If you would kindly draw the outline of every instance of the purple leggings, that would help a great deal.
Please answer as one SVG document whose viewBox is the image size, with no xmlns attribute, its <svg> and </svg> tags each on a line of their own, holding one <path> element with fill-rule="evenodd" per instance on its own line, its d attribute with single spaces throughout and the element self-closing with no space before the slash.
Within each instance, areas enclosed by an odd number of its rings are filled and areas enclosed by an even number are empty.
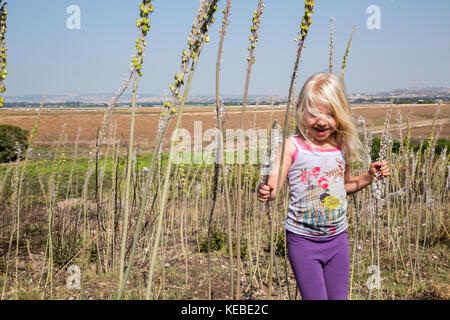
<svg viewBox="0 0 450 320">
<path fill-rule="evenodd" d="M 349 263 L 349 250 L 347 236 L 347 230 L 335 236 L 324 238 L 317 238 L 298 235 L 287 230 L 286 233 L 286 239 L 289 259 L 303 300 L 348 300 Z"/>
</svg>

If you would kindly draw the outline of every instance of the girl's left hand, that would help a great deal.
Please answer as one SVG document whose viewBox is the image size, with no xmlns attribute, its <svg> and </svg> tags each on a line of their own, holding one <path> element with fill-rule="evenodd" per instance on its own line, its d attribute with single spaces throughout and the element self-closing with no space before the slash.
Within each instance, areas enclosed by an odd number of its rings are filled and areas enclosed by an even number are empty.
<svg viewBox="0 0 450 320">
<path fill-rule="evenodd" d="M 379 173 L 384 177 L 389 176 L 390 174 L 389 169 L 385 160 L 381 160 L 383 161 L 377 161 L 372 163 L 368 171 L 372 178 L 372 179 L 376 177 L 377 173 Z"/>
</svg>

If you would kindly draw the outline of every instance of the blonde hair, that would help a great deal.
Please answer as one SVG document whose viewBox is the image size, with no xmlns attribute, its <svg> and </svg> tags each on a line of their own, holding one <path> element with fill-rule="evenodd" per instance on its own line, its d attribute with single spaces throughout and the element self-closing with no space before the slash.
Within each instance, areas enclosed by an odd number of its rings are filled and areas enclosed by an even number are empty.
<svg viewBox="0 0 450 320">
<path fill-rule="evenodd" d="M 296 107 L 295 117 L 297 125 L 295 134 L 309 142 L 312 142 L 308 137 L 305 119 L 306 114 L 310 113 L 316 116 L 325 118 L 318 111 L 316 104 L 318 102 L 322 103 L 331 109 L 336 120 L 337 126 L 336 130 L 331 137 L 333 143 L 341 146 L 346 162 L 355 160 L 364 162 L 369 156 L 358 136 L 355 124 L 352 118 L 344 83 L 340 77 L 331 73 L 317 73 L 309 78 L 305 83 L 299 95 Z"/>
</svg>

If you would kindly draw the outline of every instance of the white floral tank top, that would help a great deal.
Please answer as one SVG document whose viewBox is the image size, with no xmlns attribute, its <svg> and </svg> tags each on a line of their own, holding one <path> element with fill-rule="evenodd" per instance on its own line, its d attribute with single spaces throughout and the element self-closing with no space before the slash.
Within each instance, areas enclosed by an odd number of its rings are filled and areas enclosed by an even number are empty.
<svg viewBox="0 0 450 320">
<path fill-rule="evenodd" d="M 287 176 L 290 187 L 290 199 L 285 226 L 287 230 L 297 234 L 312 237 L 327 237 L 336 235 L 346 230 L 348 225 L 346 213 L 347 207 L 346 192 L 344 186 L 345 161 L 341 148 L 331 149 L 314 148 L 303 143 L 297 136 L 290 137 L 295 144 L 297 149 L 293 156 L 293 160 Z"/>
</svg>

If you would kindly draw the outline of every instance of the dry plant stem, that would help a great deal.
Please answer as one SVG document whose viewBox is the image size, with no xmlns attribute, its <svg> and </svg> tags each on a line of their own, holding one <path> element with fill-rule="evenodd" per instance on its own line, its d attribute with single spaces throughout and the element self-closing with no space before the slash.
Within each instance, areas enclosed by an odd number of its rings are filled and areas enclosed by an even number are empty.
<svg viewBox="0 0 450 320">
<path fill-rule="evenodd" d="M 11 250 L 13 237 L 14 235 L 16 224 L 13 224 L 13 229 L 10 236 L 8 250 L 6 257 L 6 266 L 5 270 L 3 283 L 2 294 L 1 299 L 3 300 L 7 283 L 7 278 L 9 267 L 9 258 Z"/>
<path fill-rule="evenodd" d="M 96 143 L 98 147 L 102 144 L 105 132 L 111 116 L 113 108 L 117 102 L 126 90 L 131 80 L 135 73 L 135 69 L 132 69 L 120 88 L 119 88 L 114 96 L 111 100 L 105 112 L 101 127 Z M 89 180 L 92 174 L 95 155 L 96 155 L 96 152 L 93 152 L 88 164 L 88 169 L 85 178 L 83 187 L 82 196 L 84 206 L 83 207 L 84 227 L 83 240 L 83 244 L 86 244 L 86 239 L 87 225 L 86 223 L 88 207 L 87 209 L 88 190 L 88 186 Z M 80 283 L 81 287 L 80 294 L 80 298 L 82 298 L 83 286 L 83 272 L 82 274 Z"/>
<path fill-rule="evenodd" d="M 380 241 L 379 239 L 380 227 L 380 223 L 382 211 L 382 206 L 385 199 L 386 187 L 386 183 L 384 177 L 378 174 L 372 186 L 374 190 L 375 206 L 375 236 L 374 251 L 376 254 L 377 260 L 377 264 L 378 268 L 380 267 L 379 246 Z M 385 160 L 390 138 L 389 130 L 390 120 L 391 113 L 393 105 L 391 103 L 386 115 L 385 125 L 382 137 L 378 161 Z M 377 298 L 380 299 L 380 287 L 378 287 L 377 294 Z M 370 300 L 371 290 L 369 287 L 369 298 Z"/>
<path fill-rule="evenodd" d="M 160 237 L 162 226 L 163 216 L 165 208 L 165 204 L 169 187 L 169 182 L 171 170 L 171 164 L 170 162 L 173 157 L 174 151 L 174 146 L 175 142 L 174 139 L 171 139 L 171 143 L 168 160 L 169 159 L 166 170 L 162 192 L 160 200 L 160 205 L 158 219 L 158 223 L 155 242 L 152 253 L 151 262 L 148 279 L 146 297 L 147 300 L 151 298 L 152 293 L 153 281 L 153 276 L 156 263 L 156 258 L 159 245 Z M 177 120 L 176 124 L 174 128 L 174 132 L 178 129 L 181 123 L 181 119 L 183 111 L 184 106 L 190 86 L 196 63 L 194 60 L 189 76 L 183 96 L 183 98 L 180 106 Z"/>
<path fill-rule="evenodd" d="M 236 291 L 236 299 L 239 300 L 240 296 L 240 263 L 241 265 L 240 255 L 241 224 L 242 206 L 242 161 L 245 160 L 245 152 L 246 148 L 244 139 L 244 146 L 238 146 L 238 171 L 237 206 L 238 206 L 237 211 L 236 249 L 237 261 L 237 268 Z M 249 85 L 252 67 L 254 63 L 254 42 L 252 42 L 252 46 L 250 48 L 250 55 L 248 61 L 247 72 L 244 92 L 241 115 L 240 120 L 240 133 L 243 134 L 245 114 L 248 94 Z M 258 7 L 256 11 L 256 16 L 259 21 L 262 14 L 263 4 L 263 0 L 258 0 Z M 252 33 L 252 37 L 257 38 L 257 27 L 256 30 Z M 239 154 L 242 154 L 242 159 L 239 159 Z M 243 139 L 239 139 L 240 142 Z"/>
<path fill-rule="evenodd" d="M 164 135 L 170 119 L 169 114 L 163 119 L 165 120 L 161 129 L 158 133 L 158 138 L 150 167 L 144 188 L 138 217 L 138 223 L 135 230 L 135 234 L 138 236 L 141 229 L 141 225 L 147 199 L 149 187 L 152 185 L 156 162 Z M 218 2 L 213 0 L 202 3 L 199 9 L 199 15 L 195 18 L 189 40 L 193 31 L 200 32 L 198 28 L 201 24 L 202 28 L 206 22 L 206 21 L 203 17 L 208 15 L 202 13 L 206 8 L 209 10 L 213 8 L 213 4 Z M 203 45 L 203 41 L 194 51 L 190 52 L 193 60 L 188 82 L 190 84 L 195 66 Z M 150 278 L 153 276 L 154 265 L 150 267 L 151 271 L 151 277 L 149 275 L 147 298 L 148 300 L 150 293 L 149 289 L 150 283 Z M 188 89 L 186 87 L 181 105 L 181 109 L 184 105 L 184 102 L 187 96 Z M 187 65 L 190 59 L 184 60 L 186 58 L 184 50 L 183 53 L 183 65 Z M 128 267 L 130 270 L 133 262 L 130 255 L 130 263 Z M 157 238 L 155 239 L 159 242 L 160 229 L 157 233 Z M 162 223 L 161 216 L 158 219 L 158 226 Z M 177 81 L 179 81 L 179 76 L 181 75 L 176 74 Z M 153 248 L 153 252 L 158 249 L 157 246 Z M 137 244 L 135 240 L 132 245 L 133 247 Z M 152 256 L 152 265 L 155 261 Z M 151 201 L 155 201 L 153 197 Z M 190 44 L 190 51 L 192 48 Z M 158 190 L 160 187 L 158 183 Z M 170 160 L 169 162 L 169 168 L 170 166 Z M 199 23 L 201 20 L 202 24 Z"/>
<path fill-rule="evenodd" d="M 2 195 L 6 182 L 7 179 L 11 171 L 12 167 L 12 163 L 9 163 L 8 169 L 6 171 L 4 177 L 3 175 L 2 183 L 0 185 L 0 200 L 3 200 Z"/>
<path fill-rule="evenodd" d="M 32 131 L 28 139 L 28 146 L 25 155 L 25 160 L 23 165 L 21 174 L 20 179 L 17 174 L 17 194 L 15 195 L 17 224 L 16 229 L 16 291 L 18 294 L 18 260 L 20 225 L 20 219 L 21 197 L 22 185 L 23 185 L 25 174 L 27 168 L 28 162 L 32 152 L 32 147 L 35 135 L 37 130 L 41 112 L 43 106 L 45 102 L 45 94 L 41 101 L 37 117 L 34 123 Z M 20 156 L 18 156 L 17 171 L 20 163 Z"/>
<path fill-rule="evenodd" d="M 133 153 L 134 133 L 135 117 L 136 97 L 139 78 L 138 74 L 135 74 L 134 84 L 133 88 L 132 107 L 131 122 L 130 129 L 129 144 L 127 164 L 126 182 L 125 189 L 125 199 L 124 208 L 125 210 L 124 215 L 122 235 L 122 241 L 120 254 L 119 277 L 119 290 L 118 299 L 120 299 L 121 294 L 123 290 L 123 278 L 125 255 L 127 234 L 128 228 L 129 219 L 130 197 L 130 190 L 131 170 L 133 166 Z"/>
<path fill-rule="evenodd" d="M 216 151 L 218 147 L 220 154 L 219 156 L 222 161 L 223 182 L 224 186 L 226 210 L 227 212 L 228 242 L 230 265 L 230 282 L 231 288 L 230 292 L 231 298 L 233 298 L 234 292 L 234 268 L 232 246 L 231 210 L 225 164 L 224 152 L 223 129 L 223 123 L 220 111 L 220 96 L 219 92 L 220 88 L 219 84 L 220 82 L 220 63 L 222 54 L 224 38 L 226 33 L 226 29 L 228 22 L 231 0 L 227 0 L 226 6 L 224 10 L 224 16 L 219 43 L 218 52 L 216 63 L 216 111 L 217 123 L 219 130 L 219 137 L 220 141 L 216 143 Z M 219 171 L 219 164 L 216 157 L 216 160 L 214 166 L 214 181 L 213 202 L 210 214 L 208 226 L 208 299 L 212 300 L 211 291 L 211 278 L 210 273 L 211 268 L 210 263 L 210 237 L 211 223 L 217 197 L 217 187 Z"/>
<path fill-rule="evenodd" d="M 132 69 L 135 75 L 133 90 L 132 105 L 132 110 L 129 141 L 129 143 L 125 191 L 125 209 L 122 233 L 122 241 L 119 265 L 119 279 L 118 300 L 123 292 L 125 282 L 123 278 L 127 235 L 130 205 L 130 185 L 133 163 L 133 155 L 134 133 L 135 118 L 136 98 L 139 78 L 142 74 L 141 70 L 142 66 L 145 46 L 146 46 L 145 39 L 150 26 L 148 22 L 148 18 L 149 12 L 153 12 L 151 1 L 143 1 L 140 5 L 140 19 L 137 20 L 137 26 L 140 30 L 140 35 L 136 42 L 137 55 L 131 59 L 134 66 Z"/>
<path fill-rule="evenodd" d="M 350 286 L 349 284 L 350 289 L 349 298 L 351 301 L 352 297 L 353 285 L 352 287 L 353 282 L 354 266 L 356 262 L 357 269 L 358 291 L 358 301 L 360 298 L 360 268 L 359 256 L 360 252 L 359 247 L 359 237 L 360 219 L 357 198 L 355 192 L 352 196 L 354 205 L 356 225 L 355 236 L 354 250 L 353 253 L 354 259 L 353 259 L 351 271 L 350 276 Z"/>
<path fill-rule="evenodd" d="M 45 286 L 50 282 L 50 299 L 53 295 L 53 278 L 52 274 L 53 270 L 53 237 L 52 232 L 54 216 L 54 208 L 56 201 L 58 191 L 59 179 L 60 174 L 57 177 L 55 182 L 55 176 L 59 161 L 60 166 L 59 174 L 61 172 L 61 166 L 64 163 L 60 161 L 64 156 L 64 145 L 61 147 L 63 140 L 66 124 L 64 124 L 59 140 L 57 145 L 55 154 L 60 154 L 59 158 L 55 157 L 52 166 L 52 171 L 49 178 L 48 185 L 47 195 L 48 203 L 46 210 L 48 222 L 47 227 L 48 228 L 47 237 L 46 254 L 48 251 L 47 274 Z M 44 272 L 44 265 L 41 271 Z M 45 266 L 45 260 L 44 263 Z"/>
<path fill-rule="evenodd" d="M 69 192 L 71 196 L 73 195 L 71 191 L 72 191 L 72 179 L 77 157 L 78 149 L 79 138 L 81 133 L 81 127 L 79 127 L 77 133 L 75 144 L 75 149 L 73 161 L 71 170 L 69 176 L 69 178 L 67 186 L 66 200 L 68 203 L 69 199 Z M 61 241 L 62 243 L 64 238 L 65 224 L 65 220 L 63 216 L 63 225 L 61 237 Z"/>
<path fill-rule="evenodd" d="M 15 233 L 16 237 L 16 252 L 15 266 L 16 270 L 15 281 L 15 299 L 18 299 L 18 254 L 19 240 L 20 230 L 19 217 L 18 213 L 20 212 L 18 208 L 16 208 L 20 203 L 16 200 L 19 192 L 19 182 L 20 168 L 21 152 L 19 148 L 17 158 L 15 162 L 15 167 L 13 179 L 13 190 L 12 197 L 11 212 L 16 212 Z M 14 232 L 12 232 L 10 240 L 10 248 L 12 243 L 12 236 Z M 5 281 L 6 279 L 6 274 L 5 275 Z M 9 252 L 8 255 L 9 257 Z"/>
</svg>

